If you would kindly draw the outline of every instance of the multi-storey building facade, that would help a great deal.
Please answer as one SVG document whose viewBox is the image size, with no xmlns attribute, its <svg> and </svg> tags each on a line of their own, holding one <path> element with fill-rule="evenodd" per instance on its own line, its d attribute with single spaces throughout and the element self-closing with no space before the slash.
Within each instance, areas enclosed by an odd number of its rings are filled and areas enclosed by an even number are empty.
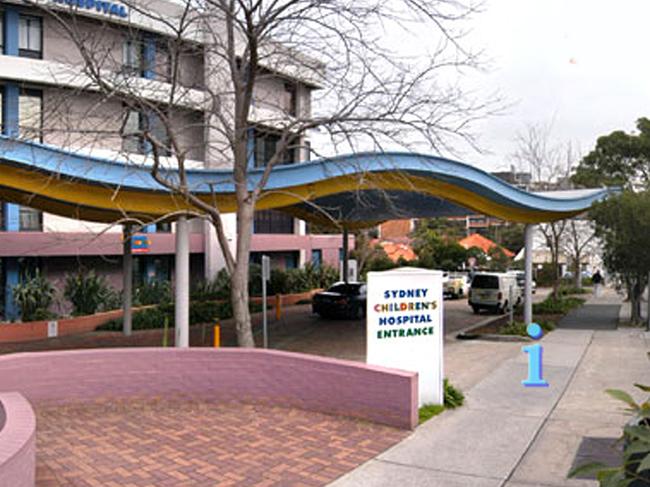
<svg viewBox="0 0 650 487">
<path fill-rule="evenodd" d="M 200 103 L 206 92 L 218 91 L 201 36 L 197 34 L 182 40 L 183 48 L 172 75 L 172 61 L 168 43 L 170 34 L 164 23 L 130 10 L 120 3 L 91 0 L 52 0 L 48 5 L 57 15 L 74 23 L 77 42 L 47 10 L 19 1 L 2 2 L 0 9 L 0 99 L 3 133 L 60 147 L 68 151 L 86 152 L 118 160 L 125 157 L 144 162 L 148 149 L 147 144 L 138 134 L 143 126 L 164 138 L 164 133 L 156 118 L 85 87 L 82 74 L 84 62 L 78 43 L 83 42 L 87 51 L 107 58 L 104 67 L 130 79 L 142 89 L 166 87 L 172 79 L 186 91 L 183 99 L 168 108 L 178 144 L 192 167 L 215 167 L 228 165 L 228 161 L 213 159 L 208 149 L 216 136 L 208 127 L 207 116 Z M 11 291 L 23 274 L 37 268 L 51 280 L 60 282 L 66 274 L 84 266 L 107 276 L 115 288 L 121 288 L 122 230 L 120 225 L 104 225 L 66 218 L 4 202 L 0 207 L 0 251 L 3 316 L 12 320 L 18 315 Z M 342 238 L 336 235 L 309 235 L 303 222 L 278 212 L 264 211 L 256 214 L 251 258 L 255 262 L 263 252 L 270 255 L 276 266 L 298 267 L 306 262 L 338 264 Z M 288 114 L 307 113 L 311 110 L 311 91 L 317 88 L 314 84 L 282 73 L 271 73 L 256 84 L 253 112 L 281 108 Z M 135 279 L 173 278 L 174 227 L 166 222 L 144 227 L 151 243 L 148 254 L 135 257 Z M 206 221 L 192 220 L 190 244 L 192 274 L 196 277 L 213 277 L 222 265 L 223 259 L 213 230 Z M 254 123 L 249 131 L 249 160 L 251 166 L 263 166 L 274 151 L 279 138 L 272 128 Z M 309 159 L 309 141 L 303 137 L 284 157 L 284 163 L 298 163 Z M 180 7 L 171 1 L 149 0 L 142 6 L 168 16 L 180 15 Z M 227 236 L 234 242 L 236 238 L 234 215 L 225 215 Z"/>
</svg>

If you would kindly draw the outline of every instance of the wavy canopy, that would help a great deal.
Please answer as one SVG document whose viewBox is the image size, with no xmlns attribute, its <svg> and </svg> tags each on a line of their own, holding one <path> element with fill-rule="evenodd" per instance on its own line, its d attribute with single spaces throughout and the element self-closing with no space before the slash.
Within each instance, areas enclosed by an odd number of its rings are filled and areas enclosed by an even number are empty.
<svg viewBox="0 0 650 487">
<path fill-rule="evenodd" d="M 368 226 L 388 219 L 458 215 L 468 213 L 462 207 L 484 214 L 515 222 L 536 223 L 570 217 L 584 212 L 595 202 L 607 196 L 613 189 L 588 190 L 576 194 L 551 196 L 526 192 L 470 165 L 438 157 L 418 154 L 381 152 L 355 154 L 274 168 L 257 205 L 257 209 L 277 209 L 309 221 L 326 225 L 336 223 L 350 228 Z M 74 153 L 49 146 L 0 136 L 0 199 L 33 207 L 64 216 L 102 222 L 112 222 L 126 216 L 148 221 L 185 211 L 197 211 L 190 204 L 155 181 L 146 165 L 137 165 Z M 226 213 L 236 211 L 232 170 L 201 169 L 188 171 L 188 182 L 193 193 Z M 262 176 L 263 169 L 251 169 L 249 187 L 254 188 Z M 169 171 L 164 175 L 172 181 L 178 177 L 177 171 Z"/>
</svg>

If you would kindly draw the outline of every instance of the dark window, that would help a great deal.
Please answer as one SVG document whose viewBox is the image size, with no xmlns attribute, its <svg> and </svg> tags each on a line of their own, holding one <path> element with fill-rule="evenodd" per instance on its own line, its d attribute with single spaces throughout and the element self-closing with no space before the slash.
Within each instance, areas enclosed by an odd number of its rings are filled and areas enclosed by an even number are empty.
<svg viewBox="0 0 650 487">
<path fill-rule="evenodd" d="M 288 82 L 284 82 L 285 98 L 285 106 L 283 107 L 287 114 L 292 116 L 296 116 L 297 112 L 297 88 L 296 84 Z"/>
<path fill-rule="evenodd" d="M 313 266 L 318 268 L 321 267 L 322 263 L 322 250 L 320 249 L 312 249 L 312 253 L 311 260 Z"/>
<path fill-rule="evenodd" d="M 2 11 L 0 11 L 0 54 L 4 54 L 4 15 Z"/>
<path fill-rule="evenodd" d="M 255 212 L 254 218 L 253 233 L 258 234 L 294 234 L 294 220 L 291 216 L 281 212 L 273 210 L 264 210 Z"/>
<path fill-rule="evenodd" d="M 334 285 L 327 290 L 330 292 L 334 292 L 346 295 L 356 295 L 360 294 L 360 291 L 364 284 L 349 284 L 351 283 L 345 284 L 342 283 Z"/>
<path fill-rule="evenodd" d="M 38 59 L 42 59 L 42 18 L 24 15 L 20 15 L 19 20 L 19 56 Z"/>
<path fill-rule="evenodd" d="M 167 222 L 159 222 L 157 223 L 156 224 L 156 232 L 159 233 L 171 233 L 171 223 Z"/>
<path fill-rule="evenodd" d="M 499 289 L 499 281 L 498 276 L 484 275 L 479 274 L 474 276 L 471 286 L 472 288 L 483 289 Z"/>
<path fill-rule="evenodd" d="M 276 132 L 267 130 L 254 129 L 248 132 L 251 133 L 255 140 L 254 163 L 254 167 L 263 167 L 267 165 L 276 153 L 282 136 Z M 289 140 L 279 157 L 278 164 L 291 164 L 297 161 L 296 153 L 299 145 L 297 139 Z"/>
<path fill-rule="evenodd" d="M 42 211 L 28 207 L 20 206 L 19 211 L 19 217 L 20 231 L 42 231 Z"/>
</svg>

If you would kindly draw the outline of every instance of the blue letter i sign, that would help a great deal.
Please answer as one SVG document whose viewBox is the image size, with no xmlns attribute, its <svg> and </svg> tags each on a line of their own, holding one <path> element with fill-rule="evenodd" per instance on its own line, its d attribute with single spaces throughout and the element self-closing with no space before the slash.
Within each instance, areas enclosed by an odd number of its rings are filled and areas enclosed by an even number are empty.
<svg viewBox="0 0 650 487">
<path fill-rule="evenodd" d="M 543 351 L 543 347 L 538 343 L 533 345 L 524 347 L 521 349 L 528 354 L 528 378 L 521 383 L 527 387 L 547 387 L 550 385 L 542 378 L 543 370 L 543 365 L 542 361 Z M 534 339 L 539 339 L 544 334 L 539 324 L 535 323 L 532 323 L 527 326 L 527 333 Z"/>
</svg>

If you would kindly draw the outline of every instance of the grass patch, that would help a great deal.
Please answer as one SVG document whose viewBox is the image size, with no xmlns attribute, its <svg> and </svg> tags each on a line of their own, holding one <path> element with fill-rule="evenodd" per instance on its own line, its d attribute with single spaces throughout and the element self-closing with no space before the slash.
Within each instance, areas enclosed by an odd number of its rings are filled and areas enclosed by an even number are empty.
<svg viewBox="0 0 650 487">
<path fill-rule="evenodd" d="M 431 404 L 427 404 L 419 408 L 419 425 L 427 421 L 433 417 L 439 414 L 446 409 L 444 405 Z"/>
<path fill-rule="evenodd" d="M 444 391 L 444 405 L 432 404 L 425 404 L 419 408 L 419 424 L 423 423 L 447 409 L 454 409 L 461 406 L 464 402 L 464 395 L 460 390 L 449 383 L 448 379 L 445 378 L 443 383 Z"/>
</svg>

